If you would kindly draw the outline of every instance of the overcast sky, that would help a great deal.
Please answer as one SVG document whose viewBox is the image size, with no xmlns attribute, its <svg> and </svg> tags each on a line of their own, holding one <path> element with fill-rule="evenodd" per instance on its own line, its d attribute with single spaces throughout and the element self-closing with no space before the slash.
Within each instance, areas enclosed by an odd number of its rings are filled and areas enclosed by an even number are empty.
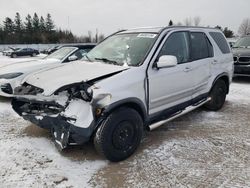
<svg viewBox="0 0 250 188">
<path fill-rule="evenodd" d="M 148 26 L 167 26 L 171 18 L 174 23 L 180 22 L 184 22 L 185 18 L 199 16 L 201 19 L 201 26 L 213 26 L 220 25 L 223 27 L 228 27 L 236 33 L 240 24 L 244 18 L 250 18 L 250 14 L 249 10 L 250 6 L 250 0 L 0 0 L 0 18 L 1 24 L 5 17 L 9 17 L 14 18 L 16 12 L 20 13 L 23 19 L 29 13 L 33 16 L 34 12 L 45 17 L 47 13 L 51 13 L 52 17 L 55 22 L 56 26 L 65 29 L 70 29 L 74 34 L 81 35 L 86 35 L 89 29 L 94 33 L 97 27 L 100 33 L 107 35 L 120 29 L 129 28 Z"/>
</svg>

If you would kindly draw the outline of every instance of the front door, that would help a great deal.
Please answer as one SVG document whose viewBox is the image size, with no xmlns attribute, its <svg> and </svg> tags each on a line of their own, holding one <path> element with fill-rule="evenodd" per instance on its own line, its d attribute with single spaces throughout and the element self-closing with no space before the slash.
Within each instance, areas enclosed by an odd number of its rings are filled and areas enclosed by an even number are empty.
<svg viewBox="0 0 250 188">
<path fill-rule="evenodd" d="M 149 99 L 149 115 L 151 115 L 161 111 L 177 105 L 191 100 L 193 92 L 194 82 L 193 78 L 194 78 L 191 59 L 190 58 L 190 37 L 189 32 L 182 31 L 180 32 L 175 32 L 169 35 L 165 40 L 157 56 L 156 61 L 163 55 L 172 55 L 176 57 L 178 62 L 177 66 L 165 68 L 158 69 L 151 67 L 148 69 Z"/>
</svg>

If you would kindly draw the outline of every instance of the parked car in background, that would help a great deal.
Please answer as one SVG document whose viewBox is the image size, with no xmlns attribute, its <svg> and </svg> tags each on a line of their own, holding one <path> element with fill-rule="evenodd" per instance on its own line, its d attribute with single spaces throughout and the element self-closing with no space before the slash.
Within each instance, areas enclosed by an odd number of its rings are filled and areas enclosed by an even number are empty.
<svg viewBox="0 0 250 188">
<path fill-rule="evenodd" d="M 234 55 L 234 76 L 250 76 L 250 35 L 242 37 L 235 43 L 232 50 Z"/>
<path fill-rule="evenodd" d="M 0 96 L 11 97 L 13 96 L 13 89 L 21 83 L 22 79 L 32 72 L 37 71 L 44 69 L 60 66 L 65 63 L 66 63 L 81 59 L 90 49 L 94 47 L 94 45 L 77 45 L 74 47 L 64 47 L 49 55 L 42 59 L 25 62 L 20 62 L 5 66 L 1 67 L 0 70 Z M 70 73 L 73 74 L 75 73 Z"/>
<path fill-rule="evenodd" d="M 7 50 L 5 50 L 1 53 L 6 56 L 10 56 L 11 53 L 20 49 L 21 48 L 15 48 L 9 47 L 9 49 Z"/>
<path fill-rule="evenodd" d="M 157 28 L 143 28 L 121 31 L 107 38 L 99 44 L 84 57 L 85 61 L 78 61 L 55 68 L 44 70 L 28 75 L 19 87 L 15 88 L 15 97 L 12 102 L 13 109 L 25 119 L 43 128 L 50 129 L 56 144 L 61 150 L 70 145 L 82 144 L 93 139 L 97 151 L 111 161 L 121 161 L 132 155 L 139 145 L 143 134 L 143 130 L 152 130 L 167 122 L 203 105 L 209 110 L 216 111 L 222 108 L 229 90 L 229 86 L 233 76 L 233 55 L 224 35 L 220 30 L 209 28 L 183 27 L 159 27 Z"/>
<path fill-rule="evenodd" d="M 227 38 L 227 40 L 231 48 L 232 48 L 238 39 L 239 38 Z"/>
<path fill-rule="evenodd" d="M 35 49 L 31 48 L 23 48 L 12 52 L 9 54 L 7 55 L 10 56 L 11 58 L 15 58 L 21 56 L 35 56 L 39 54 L 39 51 Z"/>
<path fill-rule="evenodd" d="M 83 44 L 79 43 L 80 44 L 70 44 L 55 46 L 43 51 L 43 53 L 48 54 L 50 54 L 54 52 L 63 47 L 69 47 L 74 46 L 79 47 L 84 46 L 85 51 L 88 51 L 94 47 L 96 44 L 94 43 Z M 89 48 L 86 47 L 89 46 Z M 88 48 L 89 50 L 87 50 Z"/>
</svg>

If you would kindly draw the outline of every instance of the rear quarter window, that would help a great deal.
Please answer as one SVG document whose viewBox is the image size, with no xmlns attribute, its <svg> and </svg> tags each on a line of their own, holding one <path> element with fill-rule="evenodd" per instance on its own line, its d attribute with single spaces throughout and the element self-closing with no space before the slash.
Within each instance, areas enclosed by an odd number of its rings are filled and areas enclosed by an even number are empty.
<svg viewBox="0 0 250 188">
<path fill-rule="evenodd" d="M 227 54 L 230 53 L 230 49 L 226 40 L 222 33 L 218 32 L 209 32 L 210 35 L 216 43 L 220 49 L 223 54 Z"/>
</svg>

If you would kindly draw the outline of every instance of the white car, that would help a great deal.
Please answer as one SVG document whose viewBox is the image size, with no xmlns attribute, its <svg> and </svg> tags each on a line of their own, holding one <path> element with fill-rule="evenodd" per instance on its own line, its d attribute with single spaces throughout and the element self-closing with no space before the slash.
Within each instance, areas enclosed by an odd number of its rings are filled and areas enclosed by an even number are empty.
<svg viewBox="0 0 250 188">
<path fill-rule="evenodd" d="M 23 84 L 15 89 L 15 97 L 12 102 L 12 106 L 17 113 L 24 118 L 43 128 L 50 129 L 56 144 L 62 149 L 69 145 L 82 144 L 93 139 L 96 149 L 110 161 L 118 161 L 123 160 L 132 155 L 140 143 L 143 130 L 152 130 L 167 122 L 201 106 L 205 105 L 209 110 L 218 110 L 222 108 L 229 90 L 229 86 L 233 76 L 233 56 L 225 37 L 220 30 L 209 28 L 185 27 L 161 27 L 157 28 L 144 28 L 121 31 L 107 38 L 86 55 L 85 61 L 78 61 L 56 68 L 29 75 L 23 82 Z"/>
<path fill-rule="evenodd" d="M 89 45 L 88 45 L 86 49 L 82 49 L 85 47 L 64 47 L 42 59 L 22 62 L 12 63 L 11 65 L 7 65 L 0 68 L 0 96 L 8 97 L 12 97 L 13 95 L 13 88 L 17 87 L 27 75 L 33 72 L 38 71 L 49 68 L 60 66 L 64 63 L 65 63 L 73 61 L 80 59 L 90 50 Z"/>
</svg>

